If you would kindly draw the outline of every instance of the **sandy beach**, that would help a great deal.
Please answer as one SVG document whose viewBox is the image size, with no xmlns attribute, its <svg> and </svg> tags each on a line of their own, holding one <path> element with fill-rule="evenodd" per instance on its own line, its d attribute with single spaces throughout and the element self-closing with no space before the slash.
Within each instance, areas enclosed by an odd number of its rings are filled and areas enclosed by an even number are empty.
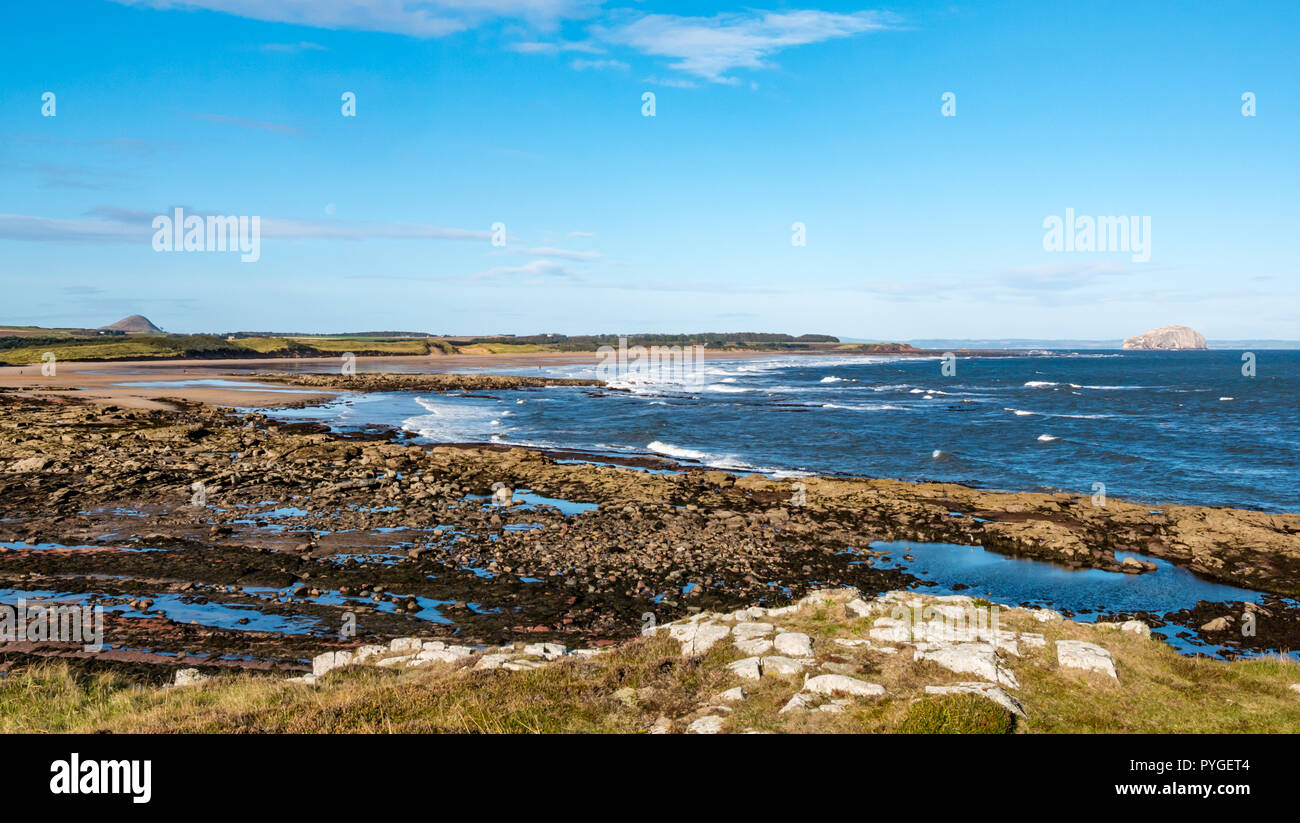
<svg viewBox="0 0 1300 823">
<path fill-rule="evenodd" d="M 227 379 L 257 383 L 252 373 L 280 371 L 288 367 L 325 373 L 338 372 L 339 357 L 250 359 L 58 362 L 55 377 L 42 376 L 40 365 L 0 367 L 0 388 L 23 389 L 38 394 L 73 394 L 89 401 L 151 410 L 168 407 L 162 400 L 173 398 L 219 406 L 270 407 L 327 401 L 341 392 L 299 391 L 291 393 L 227 387 L 123 386 L 124 383 L 171 383 L 196 380 Z M 381 372 L 391 368 L 439 373 L 481 369 L 518 369 L 517 374 L 526 375 L 540 367 L 597 363 L 600 357 L 596 352 L 552 353 L 528 353 L 369 357 L 356 357 L 357 372 Z M 706 351 L 703 356 L 710 359 L 753 359 L 780 356 L 809 356 L 801 353 L 728 351 Z"/>
</svg>

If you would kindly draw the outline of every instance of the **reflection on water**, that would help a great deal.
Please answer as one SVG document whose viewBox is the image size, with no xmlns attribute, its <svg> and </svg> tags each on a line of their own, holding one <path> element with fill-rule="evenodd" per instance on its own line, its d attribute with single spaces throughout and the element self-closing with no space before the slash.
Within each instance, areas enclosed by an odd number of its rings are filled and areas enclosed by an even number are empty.
<svg viewBox="0 0 1300 823">
<path fill-rule="evenodd" d="M 1156 571 L 1136 575 L 1092 569 L 1071 569 L 1060 565 L 988 552 L 979 546 L 933 543 L 874 541 L 869 549 L 887 553 L 889 559 L 876 558 L 873 567 L 902 570 L 934 585 L 917 587 L 929 594 L 963 594 L 1005 604 L 1049 608 L 1073 614 L 1072 620 L 1090 623 L 1107 614 L 1144 611 L 1159 614 L 1192 608 L 1200 601 L 1219 602 L 1261 602 L 1262 593 L 1208 581 L 1158 558 L 1117 552 L 1118 560 L 1128 557 L 1156 563 Z M 1153 629 L 1181 652 L 1216 654 L 1224 647 L 1193 644 L 1175 634 L 1186 629 L 1172 624 Z"/>
</svg>

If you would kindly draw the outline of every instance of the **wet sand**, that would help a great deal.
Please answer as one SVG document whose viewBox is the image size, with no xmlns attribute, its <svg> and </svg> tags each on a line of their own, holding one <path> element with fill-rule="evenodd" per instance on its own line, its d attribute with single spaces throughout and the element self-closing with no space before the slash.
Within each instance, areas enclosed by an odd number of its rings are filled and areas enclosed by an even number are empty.
<svg viewBox="0 0 1300 823">
<path fill-rule="evenodd" d="M 305 389 L 290 392 L 281 386 L 272 391 L 226 387 L 127 386 L 123 383 L 173 383 L 183 381 L 222 379 L 259 383 L 252 373 L 290 368 L 327 372 L 339 369 L 340 358 L 264 358 L 204 360 L 59 362 L 54 377 L 43 376 L 40 365 L 0 367 L 0 388 L 25 389 L 36 395 L 66 395 L 93 402 L 145 409 L 173 408 L 165 399 L 172 398 L 218 406 L 262 408 L 328 401 L 342 392 Z M 544 354 L 359 357 L 356 361 L 358 371 L 381 371 L 387 368 L 441 372 L 469 369 L 519 367 L 521 375 L 536 367 L 596 362 L 596 353 Z"/>
<path fill-rule="evenodd" d="M 225 387 L 126 386 L 122 383 L 167 383 L 205 379 L 227 379 L 258 383 L 253 373 L 303 369 L 325 373 L 336 372 L 340 367 L 340 357 L 314 358 L 251 358 L 247 359 L 59 362 L 56 377 L 42 376 L 40 364 L 0 367 L 0 388 L 24 389 L 47 395 L 73 395 L 84 400 L 132 408 L 151 409 L 173 408 L 164 400 L 173 398 L 219 406 L 264 408 L 326 401 L 343 392 L 305 389 L 294 393 Z M 550 353 L 531 353 L 369 357 L 356 357 L 357 372 L 401 371 L 448 372 L 470 369 L 518 369 L 517 373 L 526 376 L 545 366 L 594 364 L 600 361 L 597 352 Z M 805 354 L 796 352 L 706 351 L 706 358 L 758 358 Z"/>
</svg>

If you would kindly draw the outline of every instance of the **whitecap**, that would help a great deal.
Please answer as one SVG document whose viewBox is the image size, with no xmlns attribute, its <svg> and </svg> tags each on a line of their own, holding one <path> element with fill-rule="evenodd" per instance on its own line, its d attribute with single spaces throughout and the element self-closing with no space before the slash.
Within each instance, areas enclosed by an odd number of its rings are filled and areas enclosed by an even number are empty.
<svg viewBox="0 0 1300 823">
<path fill-rule="evenodd" d="M 886 404 L 847 404 L 826 403 L 820 404 L 820 408 L 839 410 L 866 411 L 910 411 L 908 407 Z"/>
<path fill-rule="evenodd" d="M 707 460 L 710 456 L 706 453 L 700 451 L 664 443 L 660 441 L 653 441 L 647 445 L 647 449 L 652 452 L 672 457 L 701 461 Z"/>
</svg>

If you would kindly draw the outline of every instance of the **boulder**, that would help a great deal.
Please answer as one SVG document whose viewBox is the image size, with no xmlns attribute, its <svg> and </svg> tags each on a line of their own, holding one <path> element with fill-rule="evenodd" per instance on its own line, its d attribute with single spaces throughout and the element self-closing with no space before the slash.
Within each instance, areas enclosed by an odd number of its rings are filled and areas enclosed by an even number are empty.
<svg viewBox="0 0 1300 823">
<path fill-rule="evenodd" d="M 1097 645 L 1077 640 L 1058 640 L 1056 644 L 1059 666 L 1067 668 L 1074 668 L 1101 673 L 1117 680 L 1117 675 L 1112 657 L 1109 651 Z"/>
<path fill-rule="evenodd" d="M 761 637 L 752 637 L 754 638 L 739 639 L 735 640 L 734 644 L 737 649 L 744 654 L 751 656 L 761 656 L 772 650 L 773 646 L 772 641 Z"/>
<path fill-rule="evenodd" d="M 803 670 L 805 662 L 782 656 L 767 656 L 760 659 L 762 675 L 793 675 Z"/>
<path fill-rule="evenodd" d="M 1119 622 L 1099 622 L 1095 624 L 1098 628 L 1105 628 L 1118 630 L 1134 634 L 1141 637 L 1150 637 L 1151 632 L 1149 626 L 1142 621 L 1134 620 Z"/>
<path fill-rule="evenodd" d="M 552 660 L 563 656 L 567 651 L 567 647 L 563 644 L 544 642 L 540 643 L 529 644 L 524 647 L 524 654 L 528 655 L 541 657 L 546 660 Z"/>
<path fill-rule="evenodd" d="M 211 676 L 203 674 L 197 669 L 193 668 L 187 668 L 176 671 L 174 678 L 174 686 L 182 686 L 195 685 L 211 679 Z"/>
<path fill-rule="evenodd" d="M 387 653 L 389 650 L 386 646 L 370 644 L 358 647 L 355 651 L 353 662 L 358 664 L 366 662 L 374 658 L 379 657 Z"/>
<path fill-rule="evenodd" d="M 738 686 L 719 693 L 717 699 L 723 702 L 738 702 L 742 700 L 747 696 L 743 687 Z"/>
<path fill-rule="evenodd" d="M 807 634 L 791 632 L 777 634 L 773 642 L 775 650 L 788 657 L 805 658 L 813 656 L 812 641 Z"/>
<path fill-rule="evenodd" d="M 760 657 L 748 657 L 734 662 L 728 665 L 728 668 L 738 676 L 744 679 L 757 680 L 761 678 L 762 672 Z"/>
<path fill-rule="evenodd" d="M 772 634 L 775 629 L 774 624 L 763 622 L 739 622 L 732 629 L 733 634 L 739 639 L 761 636 Z"/>
<path fill-rule="evenodd" d="M 687 622 L 670 624 L 666 627 L 671 637 L 679 641 L 681 645 L 681 652 L 683 656 L 691 656 L 702 654 L 707 651 L 720 640 L 730 635 L 731 628 L 725 625 L 716 623 L 698 623 Z"/>
<path fill-rule="evenodd" d="M 441 649 L 433 649 L 425 648 L 416 655 L 412 663 L 421 662 L 455 662 L 471 656 L 472 652 L 465 647 L 450 647 Z"/>
<path fill-rule="evenodd" d="M 1046 638 L 1040 633 L 1021 632 L 1018 639 L 1019 643 L 1029 648 L 1042 648 L 1046 646 Z"/>
<path fill-rule="evenodd" d="M 918 644 L 914 660 L 919 661 L 930 661 L 957 673 L 975 674 L 989 681 L 1013 688 L 1019 688 L 1018 681 L 1013 672 L 1001 666 L 994 645 L 985 643 L 965 643 L 945 646 L 935 646 L 931 644 Z"/>
<path fill-rule="evenodd" d="M 687 729 L 687 733 L 692 734 L 716 734 L 721 731 L 724 721 L 724 717 L 709 715 L 698 719 L 692 722 Z"/>
<path fill-rule="evenodd" d="M 886 692 L 882 686 L 839 674 L 826 674 L 809 678 L 804 685 L 804 691 L 824 695 L 846 694 L 853 696 L 873 697 L 882 695 Z"/>
<path fill-rule="evenodd" d="M 322 676 L 335 668 L 335 652 L 326 652 L 314 657 L 312 663 L 313 667 L 312 674 L 318 677 Z"/>
<path fill-rule="evenodd" d="M 846 613 L 851 617 L 860 618 L 869 616 L 873 610 L 871 605 L 860 598 L 856 598 L 845 604 Z"/>
<path fill-rule="evenodd" d="M 975 682 L 964 682 L 962 683 L 938 686 L 931 685 L 926 687 L 926 693 L 938 695 L 959 694 L 967 693 L 982 696 L 1000 705 L 1021 718 L 1025 717 L 1023 706 L 1014 698 L 1001 688 L 993 683 Z"/>
<path fill-rule="evenodd" d="M 493 653 L 483 655 L 473 668 L 480 670 L 501 668 L 504 664 L 512 659 L 513 655 L 509 653 Z"/>
<path fill-rule="evenodd" d="M 51 459 L 44 456 L 34 456 L 14 462 L 7 467 L 6 472 L 11 473 L 37 472 L 43 470 L 50 465 Z"/>
</svg>

